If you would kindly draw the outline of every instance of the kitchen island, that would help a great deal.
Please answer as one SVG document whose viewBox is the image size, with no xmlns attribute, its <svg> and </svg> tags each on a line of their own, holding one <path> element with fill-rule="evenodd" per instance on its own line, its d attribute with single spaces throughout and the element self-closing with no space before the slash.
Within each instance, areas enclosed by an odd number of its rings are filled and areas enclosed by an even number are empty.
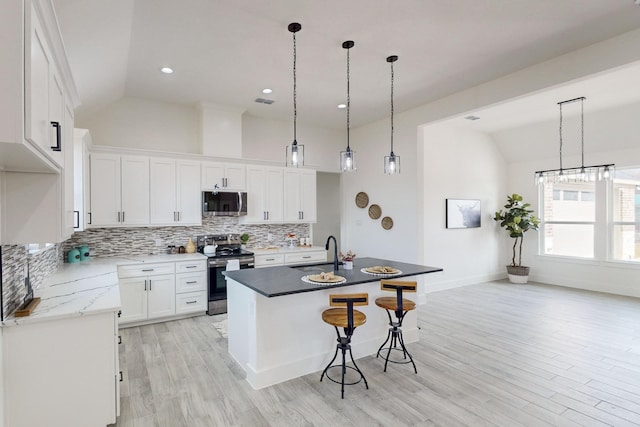
<svg viewBox="0 0 640 427">
<path fill-rule="evenodd" d="M 333 263 L 307 266 L 281 266 L 225 272 L 227 279 L 228 333 L 228 350 L 246 373 L 246 378 L 253 388 L 258 389 L 322 370 L 335 353 L 336 337 L 334 328 L 322 321 L 321 313 L 328 307 L 330 293 L 358 293 L 365 292 L 369 294 L 369 305 L 357 308 L 366 314 L 367 322 L 355 332 L 352 342 L 352 351 L 355 359 L 376 353 L 386 336 L 388 329 L 388 318 L 384 310 L 376 306 L 374 300 L 380 296 L 391 296 L 391 293 L 380 291 L 380 278 L 397 279 L 442 271 L 441 268 L 424 266 L 374 258 L 359 258 L 354 261 L 353 270 L 345 270 L 341 267 L 335 274 L 346 278 L 344 283 L 327 285 L 307 283 L 301 279 L 305 276 L 333 270 Z M 403 329 L 405 344 L 418 340 L 417 311 L 412 311 L 404 318 Z M 401 271 L 393 275 L 376 275 L 363 272 L 364 267 L 389 266 Z"/>
</svg>

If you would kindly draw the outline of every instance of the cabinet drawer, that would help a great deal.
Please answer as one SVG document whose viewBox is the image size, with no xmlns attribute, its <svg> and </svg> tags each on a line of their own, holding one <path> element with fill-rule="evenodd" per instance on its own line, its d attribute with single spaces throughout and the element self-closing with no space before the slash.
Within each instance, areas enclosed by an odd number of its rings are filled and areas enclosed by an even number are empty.
<svg viewBox="0 0 640 427">
<path fill-rule="evenodd" d="M 206 271 L 206 260 L 202 260 L 192 261 L 183 261 L 175 263 L 175 273 L 186 273 L 200 271 Z"/>
<path fill-rule="evenodd" d="M 255 267 L 257 268 L 278 265 L 283 265 L 285 262 L 285 258 L 284 254 L 271 254 L 267 255 L 255 255 Z"/>
<path fill-rule="evenodd" d="M 146 276 L 164 274 L 173 274 L 175 271 L 175 262 L 169 262 L 167 263 L 139 264 L 127 265 L 118 266 L 118 276 L 121 278 Z"/>
<path fill-rule="evenodd" d="M 207 291 L 207 276 L 206 272 L 198 272 L 196 273 L 184 273 L 176 274 L 176 293 L 180 294 L 181 293 L 199 291 Z"/>
<path fill-rule="evenodd" d="M 205 312 L 207 309 L 207 291 L 199 291 L 197 292 L 192 292 L 180 294 L 176 295 L 176 314 L 182 314 L 196 312 Z"/>
<path fill-rule="evenodd" d="M 299 253 L 285 254 L 285 264 L 294 264 L 316 262 L 325 261 L 327 260 L 327 256 L 325 251 L 318 251 L 316 252 L 307 252 Z"/>
</svg>

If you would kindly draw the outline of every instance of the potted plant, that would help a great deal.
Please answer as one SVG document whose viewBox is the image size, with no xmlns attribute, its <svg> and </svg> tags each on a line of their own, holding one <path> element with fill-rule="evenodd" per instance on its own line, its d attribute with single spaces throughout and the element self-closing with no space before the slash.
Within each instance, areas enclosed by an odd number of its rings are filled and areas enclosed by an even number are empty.
<svg viewBox="0 0 640 427">
<path fill-rule="evenodd" d="M 245 233 L 243 233 L 242 235 L 241 233 L 240 239 L 242 243 L 241 244 L 243 249 L 246 249 L 246 245 L 250 237 L 249 234 Z"/>
<path fill-rule="evenodd" d="M 522 266 L 522 246 L 524 234 L 530 230 L 538 230 L 539 224 L 539 219 L 534 215 L 529 203 L 524 203 L 521 195 L 515 193 L 507 197 L 507 203 L 504 207 L 504 211 L 501 209 L 495 213 L 494 220 L 509 233 L 509 237 L 514 238 L 512 261 L 507 267 L 509 279 L 512 283 L 527 283 L 529 272 L 529 267 Z"/>
<path fill-rule="evenodd" d="M 353 269 L 353 260 L 355 259 L 356 255 L 357 254 L 353 253 L 349 250 L 345 255 L 341 251 L 339 254 L 345 270 L 349 270 Z"/>
</svg>

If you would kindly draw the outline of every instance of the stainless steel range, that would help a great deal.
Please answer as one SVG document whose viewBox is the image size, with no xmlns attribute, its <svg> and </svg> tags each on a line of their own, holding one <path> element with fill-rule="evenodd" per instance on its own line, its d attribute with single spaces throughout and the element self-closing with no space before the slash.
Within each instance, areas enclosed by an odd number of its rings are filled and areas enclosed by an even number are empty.
<svg viewBox="0 0 640 427">
<path fill-rule="evenodd" d="M 207 314 L 211 315 L 225 313 L 227 312 L 227 298 L 226 279 L 222 272 L 226 270 L 228 262 L 238 260 L 239 269 L 254 268 L 254 253 L 241 248 L 240 234 L 219 234 L 217 235 L 205 235 L 197 236 L 197 251 L 203 253 L 206 246 L 210 246 L 217 245 L 215 254 L 205 254 L 208 258 L 208 309 Z"/>
</svg>

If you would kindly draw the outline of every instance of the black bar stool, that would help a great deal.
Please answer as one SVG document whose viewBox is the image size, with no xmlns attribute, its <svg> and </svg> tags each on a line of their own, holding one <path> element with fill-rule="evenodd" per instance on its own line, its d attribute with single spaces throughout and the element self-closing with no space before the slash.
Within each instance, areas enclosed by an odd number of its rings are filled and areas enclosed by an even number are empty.
<svg viewBox="0 0 640 427">
<path fill-rule="evenodd" d="M 389 320 L 390 327 L 386 339 L 377 352 L 377 358 L 388 342 L 389 346 L 386 350 L 384 372 L 386 372 L 388 362 L 402 364 L 411 363 L 417 375 L 417 369 L 412 357 L 405 347 L 401 328 L 404 317 L 408 311 L 414 310 L 416 306 L 414 301 L 402 298 L 403 292 L 416 292 L 418 282 L 412 281 L 381 280 L 381 290 L 396 292 L 396 297 L 380 297 L 375 300 L 376 305 L 386 310 Z M 391 350 L 398 351 L 402 351 L 403 360 L 390 360 Z M 392 319 L 391 312 L 395 313 L 395 321 Z M 399 342 L 400 348 L 397 347 Z"/>
<path fill-rule="evenodd" d="M 363 380 L 368 390 L 368 384 L 364 375 L 355 362 L 351 350 L 351 338 L 356 327 L 361 326 L 366 322 L 366 315 L 352 307 L 357 306 L 363 306 L 368 305 L 368 293 L 359 293 L 357 294 L 331 294 L 329 298 L 330 302 L 330 306 L 334 307 L 338 306 L 347 308 L 331 308 L 323 311 L 322 316 L 323 321 L 335 327 L 338 343 L 333 358 L 326 367 L 322 373 L 320 381 L 324 378 L 325 374 L 329 380 L 341 384 L 341 393 L 343 399 L 344 397 L 344 386 L 356 384 Z M 328 370 L 335 367 L 341 367 L 341 381 L 337 381 L 328 375 Z M 345 383 L 345 376 L 347 368 L 358 372 L 358 379 L 351 382 Z M 342 350 L 342 364 L 332 365 L 338 355 L 338 350 Z M 354 367 L 346 365 L 345 357 L 348 350 Z M 341 336 L 338 328 L 343 328 L 345 336 Z"/>
</svg>

